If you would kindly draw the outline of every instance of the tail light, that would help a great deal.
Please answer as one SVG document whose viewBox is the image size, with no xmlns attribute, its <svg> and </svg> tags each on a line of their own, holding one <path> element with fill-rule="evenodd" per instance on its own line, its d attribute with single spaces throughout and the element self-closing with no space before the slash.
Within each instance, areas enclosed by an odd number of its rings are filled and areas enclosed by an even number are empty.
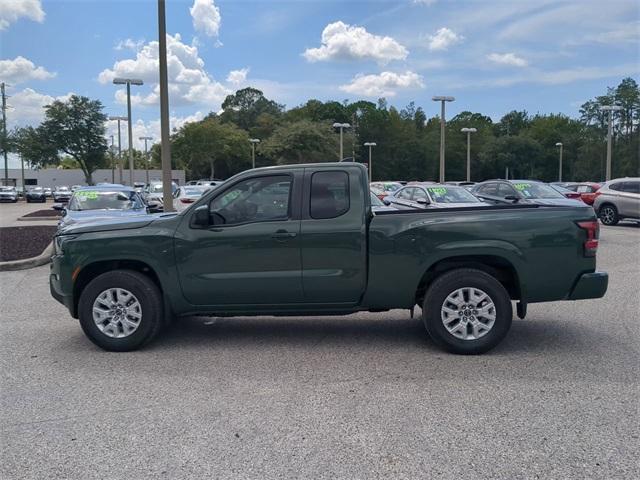
<svg viewBox="0 0 640 480">
<path fill-rule="evenodd" d="M 599 224 L 597 220 L 589 221 L 577 222 L 577 224 L 581 229 L 586 230 L 587 235 L 587 239 L 584 243 L 584 257 L 592 257 L 596 255 L 599 244 Z"/>
<path fill-rule="evenodd" d="M 190 198 L 181 198 L 180 201 L 181 203 L 186 204 L 194 203 L 194 200 Z"/>
</svg>

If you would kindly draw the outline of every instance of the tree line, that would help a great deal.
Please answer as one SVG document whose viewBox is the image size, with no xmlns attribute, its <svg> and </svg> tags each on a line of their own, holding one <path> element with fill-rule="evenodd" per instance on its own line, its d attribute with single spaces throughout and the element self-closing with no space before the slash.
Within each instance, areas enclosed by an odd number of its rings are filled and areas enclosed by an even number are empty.
<svg viewBox="0 0 640 480">
<path fill-rule="evenodd" d="M 256 166 L 335 161 L 339 160 L 339 135 L 331 125 L 335 122 L 351 124 L 344 134 L 344 156 L 359 162 L 367 162 L 368 150 L 364 142 L 376 142 L 373 152 L 373 179 L 437 180 L 439 167 L 440 119 L 436 116 L 427 118 L 424 110 L 413 102 L 401 109 L 388 105 L 387 100 L 347 102 L 309 100 L 305 104 L 289 109 L 265 97 L 262 91 L 247 87 L 226 97 L 220 114 L 210 113 L 202 121 L 190 122 L 171 133 L 172 167 L 184 169 L 188 179 L 225 178 L 251 167 L 251 139 L 259 139 L 256 149 Z M 552 181 L 558 179 L 558 142 L 563 143 L 563 180 L 600 180 L 604 179 L 608 118 L 601 106 L 617 104 L 623 108 L 614 113 L 612 177 L 640 176 L 640 88 L 633 78 L 625 78 L 616 87 L 608 88 L 606 93 L 584 103 L 577 119 L 560 114 L 530 114 L 525 111 L 510 111 L 497 122 L 480 113 L 465 111 L 446 121 L 446 180 L 464 180 L 466 170 L 466 135 L 459 130 L 465 127 L 477 128 L 471 139 L 471 176 L 474 181 L 504 177 L 507 167 L 512 178 L 528 178 Z M 21 155 L 29 165 L 36 168 L 57 165 L 76 166 L 84 171 L 88 184 L 96 168 L 109 168 L 111 160 L 104 135 L 106 118 L 101 102 L 83 97 L 72 96 L 66 102 L 56 101 L 45 108 L 45 119 L 39 126 L 16 129 L 3 142 L 4 147 Z M 150 151 L 152 168 L 160 167 L 160 147 L 157 143 Z M 144 166 L 144 154 L 136 152 L 136 165 Z"/>
</svg>

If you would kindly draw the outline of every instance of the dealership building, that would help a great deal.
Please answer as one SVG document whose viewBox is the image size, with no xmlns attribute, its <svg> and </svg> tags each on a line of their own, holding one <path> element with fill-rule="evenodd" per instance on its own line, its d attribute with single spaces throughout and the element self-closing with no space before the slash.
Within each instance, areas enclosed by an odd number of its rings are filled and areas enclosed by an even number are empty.
<svg viewBox="0 0 640 480">
<path fill-rule="evenodd" d="M 50 168 L 35 170 L 25 168 L 24 173 L 24 183 L 27 188 L 33 186 L 52 187 L 61 186 L 86 185 L 84 173 L 79 169 L 64 169 Z M 128 168 L 122 172 L 123 177 L 121 180 L 118 170 L 114 172 L 110 169 L 99 169 L 93 172 L 92 176 L 94 183 L 121 183 L 128 184 L 130 176 Z M 22 186 L 22 169 L 9 169 L 8 184 L 18 187 Z M 172 170 L 172 180 L 179 185 L 185 185 L 185 174 L 184 170 Z M 136 169 L 134 172 L 134 182 L 146 182 L 147 175 L 145 169 Z M 149 171 L 149 180 L 152 181 L 162 181 L 162 171 L 153 169 Z M 4 170 L 0 168 L 0 183 L 4 185 Z"/>
</svg>

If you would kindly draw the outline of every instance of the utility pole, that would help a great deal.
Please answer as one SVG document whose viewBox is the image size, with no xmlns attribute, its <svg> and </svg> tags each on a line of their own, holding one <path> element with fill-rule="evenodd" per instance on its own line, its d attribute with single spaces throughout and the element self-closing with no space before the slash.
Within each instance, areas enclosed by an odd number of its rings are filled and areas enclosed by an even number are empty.
<svg viewBox="0 0 640 480">
<path fill-rule="evenodd" d="M 115 183 L 115 169 L 114 148 L 114 135 L 110 135 L 111 144 L 110 147 L 111 167 L 112 175 L 112 183 Z"/>
<path fill-rule="evenodd" d="M 618 105 L 607 105 L 600 107 L 601 111 L 608 111 L 608 122 L 607 145 L 607 153 L 606 166 L 605 181 L 611 180 L 612 162 L 612 139 L 613 117 L 613 112 L 616 111 L 622 110 L 622 107 Z"/>
<path fill-rule="evenodd" d="M 471 133 L 477 132 L 477 128 L 462 128 L 460 131 L 467 134 L 467 154 L 466 177 L 466 181 L 470 183 L 470 177 L 471 177 L 470 173 L 471 157 L 470 141 Z"/>
<path fill-rule="evenodd" d="M 6 85 L 3 81 L 1 84 L 0 82 L 0 87 L 2 99 L 2 108 L 3 130 L 2 134 L 3 136 L 3 145 L 4 167 L 4 185 L 9 185 L 8 176 L 8 163 L 7 140 L 6 115 L 6 111 L 7 107 L 6 102 L 6 96 L 5 89 Z"/>
<path fill-rule="evenodd" d="M 147 141 L 151 141 L 153 138 L 149 136 L 143 136 L 138 138 L 140 139 L 138 140 L 144 141 L 145 149 L 145 154 L 146 176 L 146 184 L 149 185 L 149 165 L 148 150 Z"/>
<path fill-rule="evenodd" d="M 369 183 L 373 182 L 372 181 L 372 147 L 374 147 L 378 145 L 374 142 L 366 142 L 365 141 L 364 146 L 368 147 L 369 151 L 369 163 L 368 168 L 369 172 Z"/>
<path fill-rule="evenodd" d="M 165 0 L 158 0 L 158 24 L 159 46 L 159 79 L 160 101 L 161 144 L 162 180 L 163 178 L 163 204 L 165 212 L 173 211 L 172 190 L 171 191 L 172 178 L 171 163 L 169 113 L 167 62 L 166 33 L 165 4 Z"/>
<path fill-rule="evenodd" d="M 118 85 L 126 85 L 127 99 L 128 134 L 129 165 L 130 175 L 130 186 L 133 186 L 134 180 L 133 178 L 134 172 L 133 143 L 132 130 L 131 99 L 131 85 L 143 85 L 143 81 L 139 79 L 125 78 L 113 78 L 113 84 Z"/>
<path fill-rule="evenodd" d="M 441 102 L 441 108 L 440 123 L 441 127 L 440 144 L 440 161 L 439 182 L 442 183 L 445 181 L 445 129 L 446 125 L 445 114 L 445 102 L 452 102 L 456 99 L 451 96 L 434 96 L 431 100 Z"/>
<path fill-rule="evenodd" d="M 562 142 L 558 142 L 554 145 L 558 147 L 559 147 L 559 167 L 558 182 L 562 182 L 563 161 L 563 144 Z"/>
<path fill-rule="evenodd" d="M 342 161 L 344 157 L 343 154 L 343 130 L 347 128 L 350 128 L 351 125 L 348 123 L 339 123 L 337 122 L 333 124 L 333 128 L 338 128 L 340 132 L 340 144 L 339 157 L 339 161 Z"/>
<path fill-rule="evenodd" d="M 123 185 L 123 170 L 122 160 L 121 137 L 121 126 L 120 121 L 128 121 L 128 118 L 123 116 L 111 116 L 108 120 L 117 121 L 118 129 L 118 161 L 119 179 L 119 183 Z"/>
</svg>

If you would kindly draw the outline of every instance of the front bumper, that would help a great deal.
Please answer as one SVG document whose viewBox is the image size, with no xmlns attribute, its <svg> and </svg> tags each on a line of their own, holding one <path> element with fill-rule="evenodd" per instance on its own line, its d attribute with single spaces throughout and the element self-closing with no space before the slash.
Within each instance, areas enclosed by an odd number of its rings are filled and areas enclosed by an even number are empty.
<svg viewBox="0 0 640 480">
<path fill-rule="evenodd" d="M 608 274 L 605 272 L 596 272 L 592 273 L 585 273 L 581 275 L 572 290 L 568 298 L 570 300 L 591 299 L 603 297 L 607 291 L 608 283 Z"/>
<path fill-rule="evenodd" d="M 65 293 L 61 280 L 60 256 L 54 255 L 51 260 L 50 269 L 50 278 L 49 276 L 50 292 L 52 297 L 67 308 L 73 317 L 75 317 L 75 307 L 72 294 Z"/>
</svg>

